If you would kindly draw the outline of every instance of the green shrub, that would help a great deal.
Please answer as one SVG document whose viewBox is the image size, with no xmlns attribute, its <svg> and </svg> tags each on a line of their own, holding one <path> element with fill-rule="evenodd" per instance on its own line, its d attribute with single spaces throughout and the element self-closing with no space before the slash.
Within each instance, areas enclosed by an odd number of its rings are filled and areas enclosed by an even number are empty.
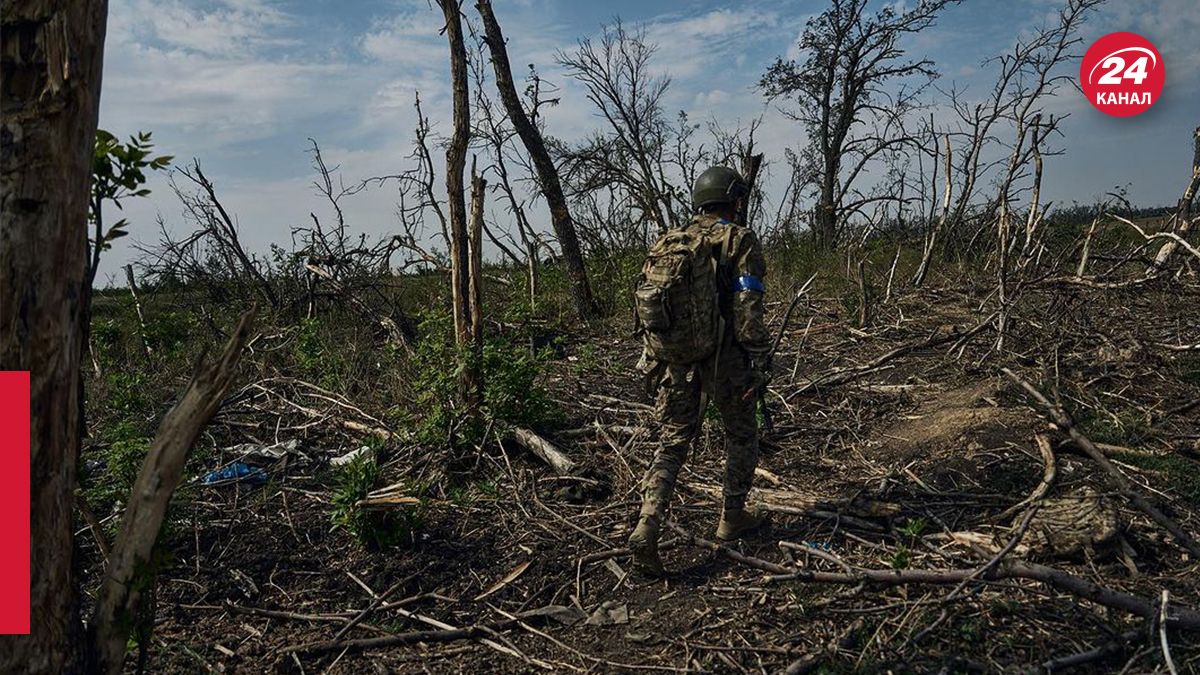
<svg viewBox="0 0 1200 675">
<path fill-rule="evenodd" d="M 482 414 L 471 415 L 466 403 L 459 394 L 459 382 L 465 368 L 477 356 L 460 353 L 454 344 L 452 323 L 448 315 L 426 315 L 419 328 L 422 337 L 417 347 L 414 362 L 416 370 L 412 385 L 416 398 L 409 417 L 416 427 L 418 440 L 431 446 L 449 442 L 461 446 L 482 444 L 489 423 L 502 429 L 507 426 L 545 427 L 558 421 L 559 411 L 537 381 L 548 353 L 531 353 L 528 331 L 521 331 L 485 338 L 481 367 L 484 389 Z"/>
<path fill-rule="evenodd" d="M 153 439 L 143 434 L 137 424 L 126 421 L 120 421 L 108 427 L 102 435 L 102 449 L 83 454 L 83 459 L 102 463 L 90 474 L 84 474 L 84 496 L 90 508 L 102 518 L 111 513 L 127 499 Z"/>
<path fill-rule="evenodd" d="M 1081 430 L 1088 438 L 1096 442 L 1136 447 L 1149 439 L 1150 435 L 1150 428 L 1144 416 L 1136 411 L 1126 411 L 1111 415 L 1102 412 L 1093 416 L 1083 419 L 1080 423 Z"/>
<path fill-rule="evenodd" d="M 1193 507 L 1200 507 L 1200 466 L 1195 462 L 1177 454 L 1150 455 L 1141 453 L 1132 453 L 1116 452 L 1111 455 L 1116 460 L 1147 470 L 1154 471 L 1163 476 L 1174 492 Z"/>
<path fill-rule="evenodd" d="M 98 360 L 103 364 L 108 365 L 118 363 L 125 357 L 122 342 L 122 331 L 117 321 L 113 319 L 99 319 L 93 321 L 91 325 L 91 333 L 92 347 Z"/>
<path fill-rule="evenodd" d="M 396 506 L 381 510 L 363 509 L 358 503 L 379 485 L 380 469 L 372 455 L 366 454 L 338 469 L 333 499 L 334 510 L 331 518 L 336 527 L 344 527 L 361 543 L 368 548 L 374 550 L 411 543 L 414 533 L 422 527 L 424 522 L 424 504 Z M 415 497 L 420 491 L 415 485 L 407 491 Z"/>
<path fill-rule="evenodd" d="M 118 413 L 124 417 L 155 413 L 155 399 L 152 393 L 149 381 L 145 374 L 125 369 L 113 369 L 105 374 L 106 391 L 103 403 L 108 412 Z"/>
<path fill-rule="evenodd" d="M 292 352 L 295 364 L 302 378 L 313 382 L 326 389 L 340 392 L 344 389 L 350 368 L 344 345 L 340 347 L 326 335 L 326 327 L 319 318 L 307 318 L 301 321 Z"/>
<path fill-rule="evenodd" d="M 145 337 L 147 343 L 155 354 L 164 355 L 176 354 L 189 343 L 195 332 L 193 318 L 189 315 L 179 311 L 168 311 L 159 313 L 151 313 L 146 316 Z"/>
</svg>

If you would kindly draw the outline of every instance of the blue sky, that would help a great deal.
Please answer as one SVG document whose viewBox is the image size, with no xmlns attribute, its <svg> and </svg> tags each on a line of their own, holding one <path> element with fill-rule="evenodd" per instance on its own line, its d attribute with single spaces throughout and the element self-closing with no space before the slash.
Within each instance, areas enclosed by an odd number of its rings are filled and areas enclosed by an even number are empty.
<svg viewBox="0 0 1200 675">
<path fill-rule="evenodd" d="M 265 251 L 272 241 L 290 246 L 290 226 L 307 223 L 309 212 L 326 213 L 313 190 L 307 138 L 319 140 L 328 163 L 340 165 L 346 182 L 405 169 L 412 139 L 414 93 L 418 90 L 436 131 L 447 131 L 450 112 L 447 51 L 439 13 L 425 0 L 311 1 L 243 0 L 111 0 L 100 126 L 123 136 L 139 130 L 152 130 L 159 149 L 183 161 L 196 156 L 238 220 L 245 240 L 254 251 Z M 619 1 L 599 3 L 559 0 L 494 0 L 519 78 L 528 62 L 536 64 L 543 77 L 560 86 L 562 103 L 546 113 L 549 133 L 576 140 L 601 125 L 578 89 L 553 62 L 557 50 L 571 48 L 579 37 L 594 36 L 616 16 L 631 25 L 644 25 L 650 40 L 658 44 L 654 67 L 673 78 L 665 103 L 669 113 L 684 109 L 697 121 L 715 119 L 728 126 L 763 116 L 759 140 L 770 161 L 803 142 L 802 130 L 765 102 L 753 85 L 775 56 L 794 54 L 794 43 L 807 17 L 824 9 L 824 2 Z M 1088 43 L 1108 31 L 1133 30 L 1152 40 L 1163 54 L 1167 81 L 1163 96 L 1151 111 L 1134 118 L 1110 118 L 1092 109 L 1079 93 L 1067 88 L 1048 108 L 1069 114 L 1059 146 L 1067 152 L 1046 162 L 1046 197 L 1057 202 L 1089 201 L 1117 186 L 1127 186 L 1135 204 L 1172 203 L 1181 191 L 1189 171 L 1191 130 L 1200 123 L 1200 19 L 1194 0 L 1114 0 L 1090 17 L 1083 34 Z M 907 43 L 911 55 L 932 58 L 943 75 L 938 86 L 958 85 L 982 96 L 995 75 L 984 60 L 1005 50 L 1019 36 L 1051 15 L 1059 3 L 1048 0 L 969 0 L 946 11 L 938 25 Z M 130 258 L 129 239 L 155 240 L 158 214 L 171 227 L 182 231 L 181 210 L 160 175 L 154 179 L 152 197 L 126 206 L 132 237 L 121 241 L 102 264 L 102 281 Z M 381 235 L 394 230 L 394 200 L 387 190 L 359 194 L 345 204 L 351 230 Z M 465 15 L 476 18 L 472 2 L 467 2 Z"/>
</svg>

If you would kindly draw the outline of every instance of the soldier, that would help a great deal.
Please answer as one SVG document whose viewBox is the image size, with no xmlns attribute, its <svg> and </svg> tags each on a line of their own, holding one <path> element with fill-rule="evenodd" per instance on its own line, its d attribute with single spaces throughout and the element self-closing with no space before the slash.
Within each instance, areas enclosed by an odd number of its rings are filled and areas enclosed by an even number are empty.
<svg viewBox="0 0 1200 675">
<path fill-rule="evenodd" d="M 765 262 L 756 235 L 734 222 L 750 188 L 735 170 L 717 165 L 700 174 L 691 195 L 696 213 L 686 227 L 666 233 L 650 249 L 636 293 L 637 321 L 645 346 L 640 367 L 650 383 L 657 384 L 656 413 L 660 427 L 659 447 L 644 480 L 640 519 L 629 540 L 635 571 L 655 578 L 665 573 L 658 552 L 659 533 L 680 470 L 699 431 L 708 396 L 716 403 L 725 428 L 726 456 L 722 512 L 715 536 L 724 541 L 735 540 L 762 527 L 765 518 L 745 506 L 758 458 L 757 391 L 766 381 L 765 362 L 771 342 L 763 320 Z"/>
</svg>

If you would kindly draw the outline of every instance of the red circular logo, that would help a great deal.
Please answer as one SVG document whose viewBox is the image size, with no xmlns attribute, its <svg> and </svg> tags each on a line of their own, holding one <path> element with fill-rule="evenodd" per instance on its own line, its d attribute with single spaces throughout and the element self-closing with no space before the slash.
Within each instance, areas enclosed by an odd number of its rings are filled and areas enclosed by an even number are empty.
<svg viewBox="0 0 1200 675">
<path fill-rule="evenodd" d="M 1151 42 L 1139 35 L 1128 32 L 1117 32 L 1100 37 L 1086 52 L 1080 65 L 1080 85 L 1093 106 L 1109 115 L 1123 117 L 1136 115 L 1150 108 L 1158 100 L 1164 85 L 1165 73 L 1161 55 Z"/>
</svg>

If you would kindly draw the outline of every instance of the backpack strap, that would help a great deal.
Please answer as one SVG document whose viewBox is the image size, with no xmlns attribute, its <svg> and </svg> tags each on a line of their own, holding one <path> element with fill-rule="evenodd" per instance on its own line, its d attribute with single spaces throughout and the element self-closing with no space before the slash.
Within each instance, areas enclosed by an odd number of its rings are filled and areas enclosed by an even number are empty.
<svg viewBox="0 0 1200 675">
<path fill-rule="evenodd" d="M 727 329 L 726 320 L 720 308 L 720 290 L 712 300 L 717 305 L 716 312 L 718 327 L 716 349 L 713 358 L 712 366 L 710 371 L 712 375 L 712 387 L 717 381 L 717 373 L 721 358 L 725 335 Z M 720 283 L 721 279 L 720 271 L 731 256 L 734 228 L 733 224 L 721 218 L 718 223 L 725 225 L 727 229 L 719 248 L 719 253 L 717 258 L 713 260 L 714 271 L 714 280 Z M 701 411 L 707 408 L 707 396 L 702 394 L 701 405 Z"/>
</svg>

